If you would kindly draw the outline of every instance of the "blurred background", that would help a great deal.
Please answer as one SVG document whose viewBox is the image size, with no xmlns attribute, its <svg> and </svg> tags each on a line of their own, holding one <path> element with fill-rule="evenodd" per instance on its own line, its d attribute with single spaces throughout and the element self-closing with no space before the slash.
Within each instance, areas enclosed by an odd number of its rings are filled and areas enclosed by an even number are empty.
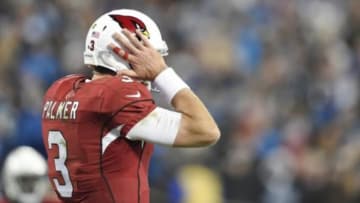
<svg viewBox="0 0 360 203">
<path fill-rule="evenodd" d="M 30 145 L 45 156 L 41 134 L 40 112 L 43 94 L 52 82 L 62 76 L 73 73 L 89 73 L 82 63 L 85 37 L 90 24 L 102 13 L 119 8 L 129 8 L 141 10 L 157 22 L 170 49 L 170 54 L 166 59 L 204 101 L 220 126 L 222 133 L 221 140 L 213 147 L 201 149 L 174 149 L 156 146 L 150 170 L 150 179 L 152 190 L 152 202 L 163 203 L 360 203 L 360 113 L 359 109 L 360 67 L 360 0 L 156 0 L 1 0 L 0 7 L 0 164 L 10 151 L 20 145 Z"/>
</svg>

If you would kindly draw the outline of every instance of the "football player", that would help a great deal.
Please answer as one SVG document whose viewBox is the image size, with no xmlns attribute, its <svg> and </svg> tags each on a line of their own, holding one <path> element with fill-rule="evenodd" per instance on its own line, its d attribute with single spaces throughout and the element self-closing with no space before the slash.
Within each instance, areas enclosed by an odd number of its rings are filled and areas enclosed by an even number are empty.
<svg viewBox="0 0 360 203">
<path fill-rule="evenodd" d="M 21 146 L 16 148 L 8 154 L 5 160 L 4 165 L 2 171 L 2 182 L 5 199 L 0 199 L 0 203 L 41 203 L 39 202 L 48 203 L 59 203 L 60 201 L 55 197 L 57 196 L 52 197 L 48 195 L 49 187 L 49 182 L 46 177 L 47 173 L 47 168 L 45 159 L 36 151 L 32 148 L 27 146 Z"/>
<path fill-rule="evenodd" d="M 70 75 L 56 81 L 47 91 L 43 101 L 42 124 L 43 139 L 48 155 L 49 178 L 53 187 L 58 195 L 64 202 L 141 203 L 149 203 L 148 169 L 154 143 L 174 147 L 198 147 L 211 145 L 219 139 L 220 133 L 217 125 L 200 99 L 194 94 L 186 83 L 165 63 L 163 56 L 167 54 L 168 49 L 155 22 L 143 13 L 134 10 L 122 9 L 112 11 L 101 16 L 92 24 L 87 35 L 84 56 L 84 63 L 93 69 L 93 77 L 89 79 L 82 75 Z M 175 111 L 169 110 L 156 106 L 149 90 L 149 82 L 153 83 L 161 92 L 165 100 L 174 107 Z"/>
</svg>

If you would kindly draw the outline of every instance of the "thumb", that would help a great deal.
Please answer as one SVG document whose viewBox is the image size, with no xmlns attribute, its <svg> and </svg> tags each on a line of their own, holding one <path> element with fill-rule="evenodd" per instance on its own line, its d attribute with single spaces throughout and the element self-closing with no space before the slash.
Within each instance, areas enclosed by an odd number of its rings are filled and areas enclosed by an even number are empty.
<svg viewBox="0 0 360 203">
<path fill-rule="evenodd" d="M 118 77 L 119 76 L 124 76 L 122 75 L 128 76 L 134 78 L 139 78 L 139 76 L 136 72 L 132 70 L 124 69 L 125 70 L 121 70 L 117 72 Z"/>
</svg>

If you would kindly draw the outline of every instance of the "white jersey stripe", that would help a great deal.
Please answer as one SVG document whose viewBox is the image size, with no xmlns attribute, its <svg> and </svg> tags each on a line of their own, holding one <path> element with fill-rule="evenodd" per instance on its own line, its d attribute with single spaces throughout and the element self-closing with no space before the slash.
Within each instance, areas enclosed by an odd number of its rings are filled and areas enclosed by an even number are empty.
<svg viewBox="0 0 360 203">
<path fill-rule="evenodd" d="M 113 129 L 105 135 L 102 139 L 102 153 L 103 155 L 105 151 L 109 145 L 119 137 L 120 137 L 120 132 L 124 125 L 119 125 L 119 126 Z"/>
</svg>

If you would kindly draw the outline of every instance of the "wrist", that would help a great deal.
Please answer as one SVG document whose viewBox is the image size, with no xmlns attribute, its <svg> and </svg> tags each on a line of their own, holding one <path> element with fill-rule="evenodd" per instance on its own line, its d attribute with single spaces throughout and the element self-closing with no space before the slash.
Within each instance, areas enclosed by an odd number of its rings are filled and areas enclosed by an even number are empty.
<svg viewBox="0 0 360 203">
<path fill-rule="evenodd" d="M 154 80 L 154 85 L 160 90 L 160 94 L 164 97 L 167 103 L 170 104 L 174 96 L 181 90 L 186 88 L 190 88 L 176 73 L 172 68 L 168 67 L 162 71 L 158 74 Z"/>
<path fill-rule="evenodd" d="M 154 82 L 157 77 L 159 75 L 169 67 L 164 63 L 160 65 L 158 71 L 153 80 Z"/>
</svg>

